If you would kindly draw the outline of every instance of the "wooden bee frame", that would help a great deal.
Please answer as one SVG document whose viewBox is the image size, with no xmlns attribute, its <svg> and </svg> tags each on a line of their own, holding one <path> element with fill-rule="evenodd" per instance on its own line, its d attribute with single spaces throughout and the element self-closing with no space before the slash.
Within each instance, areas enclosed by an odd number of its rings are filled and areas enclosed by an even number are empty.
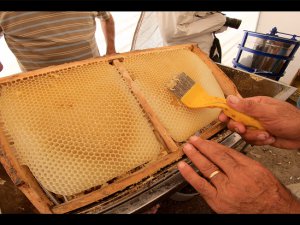
<svg viewBox="0 0 300 225">
<path fill-rule="evenodd" d="M 9 140 L 4 131 L 0 128 L 0 140 L 1 148 L 0 160 L 6 171 L 15 185 L 23 192 L 40 213 L 67 213 L 88 205 L 104 198 L 140 181 L 140 180 L 153 174 L 162 168 L 182 158 L 183 154 L 179 143 L 175 142 L 166 131 L 149 105 L 146 99 L 122 63 L 122 58 L 127 55 L 144 53 L 146 52 L 165 51 L 177 49 L 188 49 L 196 54 L 208 65 L 223 91 L 225 95 L 239 95 L 236 87 L 233 83 L 215 63 L 195 45 L 189 44 L 182 45 L 143 50 L 86 60 L 49 67 L 33 71 L 14 75 L 0 79 L 0 85 L 6 83 L 13 82 L 17 82 L 32 76 L 37 76 L 37 74 L 46 73 L 53 70 L 60 70 L 72 66 L 80 65 L 93 62 L 100 60 L 109 60 L 114 65 L 125 80 L 133 93 L 148 116 L 153 125 L 155 131 L 159 134 L 168 154 L 164 155 L 158 160 L 149 164 L 145 167 L 129 175 L 116 180 L 111 184 L 95 190 L 89 193 L 81 195 L 61 204 L 55 204 L 44 191 L 33 175 L 28 167 L 20 164 L 16 158 L 10 145 Z M 206 139 L 212 136 L 225 127 L 224 124 L 217 123 L 200 135 Z"/>
</svg>

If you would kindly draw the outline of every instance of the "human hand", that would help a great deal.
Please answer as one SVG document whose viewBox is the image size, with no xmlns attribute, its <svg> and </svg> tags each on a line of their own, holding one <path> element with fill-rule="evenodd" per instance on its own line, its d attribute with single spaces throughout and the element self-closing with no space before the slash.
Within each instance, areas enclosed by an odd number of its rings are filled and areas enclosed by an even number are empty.
<svg viewBox="0 0 300 225">
<path fill-rule="evenodd" d="M 279 182 L 272 174 L 259 163 L 236 151 L 220 144 L 211 141 L 203 140 L 195 136 L 190 138 L 188 143 L 183 147 L 183 151 L 204 176 L 206 178 L 210 179 L 210 182 L 199 175 L 186 163 L 182 161 L 178 163 L 178 168 L 183 177 L 199 192 L 213 210 L 218 213 L 231 213 L 246 214 L 260 213 L 264 214 L 271 213 L 300 213 L 300 202 L 283 186 Z M 219 173 L 213 173 L 216 171 L 220 171 Z M 216 175 L 210 178 L 214 174 Z"/>
<path fill-rule="evenodd" d="M 239 98 L 235 96 L 228 96 L 227 100 L 227 104 L 231 107 L 237 110 L 255 118 L 262 124 L 266 131 L 257 130 L 252 128 L 246 127 L 241 123 L 235 121 L 226 116 L 222 111 L 218 118 L 222 122 L 226 122 L 228 129 L 235 131 L 241 135 L 248 143 L 256 145 L 271 145 L 275 147 L 289 149 L 295 149 L 300 148 L 300 110 L 288 103 L 270 97 L 260 96 L 248 98 Z"/>
</svg>

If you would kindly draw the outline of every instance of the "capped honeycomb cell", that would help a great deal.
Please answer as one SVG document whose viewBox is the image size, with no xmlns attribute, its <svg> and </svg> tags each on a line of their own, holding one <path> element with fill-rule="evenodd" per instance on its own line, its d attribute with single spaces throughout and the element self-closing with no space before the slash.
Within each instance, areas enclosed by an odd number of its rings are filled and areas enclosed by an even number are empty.
<svg viewBox="0 0 300 225">
<path fill-rule="evenodd" d="M 145 163 L 156 159 L 160 151 L 161 146 L 154 135 L 152 127 L 145 114 L 116 69 L 106 61 L 99 60 L 94 62 L 57 70 L 49 69 L 47 73 L 37 74 L 15 81 L 0 84 L 1 91 L 0 100 L 0 117 L 1 127 L 10 138 L 10 143 L 19 162 L 29 167 L 35 177 L 47 190 L 60 195 L 72 195 L 102 184 L 111 179 L 121 175 Z"/>
<path fill-rule="evenodd" d="M 220 109 L 190 109 L 183 105 L 168 89 L 169 84 L 172 78 L 183 72 L 190 76 L 193 80 L 197 82 L 211 95 L 219 97 L 224 97 L 223 92 L 211 71 L 209 67 L 203 62 L 199 56 L 187 49 L 171 49 L 163 51 L 154 51 L 142 52 L 130 55 L 124 57 L 124 65 L 133 78 L 139 85 L 147 100 L 161 122 L 175 141 L 181 142 L 186 140 L 197 131 L 215 120 L 220 112 Z"/>
</svg>

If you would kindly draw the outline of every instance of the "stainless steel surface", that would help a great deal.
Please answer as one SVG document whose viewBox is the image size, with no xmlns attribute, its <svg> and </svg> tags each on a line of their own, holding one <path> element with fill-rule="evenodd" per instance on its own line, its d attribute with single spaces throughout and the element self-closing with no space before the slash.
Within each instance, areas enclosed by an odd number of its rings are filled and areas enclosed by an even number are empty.
<svg viewBox="0 0 300 225">
<path fill-rule="evenodd" d="M 280 73 L 281 70 L 286 60 L 282 59 L 279 59 L 255 54 L 251 52 L 243 51 L 241 54 L 240 60 L 240 64 L 256 70 L 256 73 L 268 72 L 275 73 Z"/>
<path fill-rule="evenodd" d="M 297 88 L 287 85 L 279 81 L 275 81 L 271 79 L 261 76 L 246 72 L 245 71 L 218 64 L 218 65 L 230 79 L 234 82 L 238 89 L 240 93 L 243 97 L 249 97 L 261 95 L 262 96 L 267 96 L 286 101 L 297 89 Z"/>
<path fill-rule="evenodd" d="M 233 147 L 235 145 L 242 139 L 240 135 L 239 134 L 234 132 L 235 133 L 233 133 L 222 141 L 220 143 L 224 145 L 229 147 Z"/>
<path fill-rule="evenodd" d="M 276 55 L 289 56 L 293 49 L 296 43 L 286 43 L 283 41 L 287 40 L 291 40 L 289 39 L 282 38 L 276 37 L 279 39 L 277 40 L 272 40 L 268 38 L 273 36 L 261 34 L 266 38 L 262 39 L 261 37 L 249 36 L 248 35 L 247 40 L 244 46 L 250 49 L 266 53 L 274 54 Z"/>
<path fill-rule="evenodd" d="M 129 214 L 136 213 L 152 205 L 153 205 L 161 199 L 166 197 L 178 190 L 180 186 L 184 187 L 185 183 L 186 183 L 177 169 L 172 173 L 170 173 L 168 178 L 158 183 L 150 189 L 143 192 L 139 195 L 138 195 L 134 198 L 132 198 L 120 205 L 115 206 L 112 208 L 103 212 L 106 214 Z"/>
<path fill-rule="evenodd" d="M 274 40 L 268 40 L 269 35 L 264 35 L 265 38 L 256 37 L 250 36 L 247 39 L 247 43 L 246 41 L 245 46 L 256 51 L 256 54 L 250 53 L 246 56 L 242 53 L 241 60 L 242 62 L 242 57 L 248 58 L 252 59 L 249 67 L 257 70 L 257 72 L 262 72 L 266 71 L 275 73 L 279 73 L 286 60 L 265 56 L 258 54 L 258 52 L 268 53 L 270 54 L 288 57 L 294 48 L 296 44 L 282 42 L 280 39 L 278 41 Z"/>
<path fill-rule="evenodd" d="M 108 202 L 102 203 L 97 204 L 78 211 L 78 213 L 86 213 L 93 214 L 104 213 L 108 214 L 113 213 L 115 214 L 120 213 L 125 214 L 134 213 L 155 202 L 160 199 L 168 193 L 175 191 L 182 185 L 184 186 L 184 181 L 181 177 L 176 167 L 176 163 L 172 164 L 163 172 L 156 176 L 154 181 L 145 182 L 145 184 L 138 187 L 134 193 L 132 191 L 119 199 L 108 199 Z"/>
<path fill-rule="evenodd" d="M 134 191 L 129 194 L 125 194 L 119 198 L 113 199 L 109 199 L 103 202 L 93 204 L 77 211 L 77 213 L 91 213 L 96 214 L 100 213 L 109 214 L 125 214 L 136 213 L 155 204 L 164 198 L 167 198 L 187 184 L 178 171 L 175 163 L 164 169 L 164 172 L 160 174 L 151 182 L 146 182 Z M 289 86 L 273 80 L 219 64 L 219 66 L 237 86 L 242 96 L 247 97 L 259 95 L 264 95 L 283 100 L 285 100 L 296 91 L 296 88 Z M 233 133 L 226 129 L 225 129 L 212 139 L 226 146 L 234 148 L 245 142 L 244 142 L 239 134 Z M 187 159 L 185 159 L 190 164 L 192 163 Z"/>
</svg>

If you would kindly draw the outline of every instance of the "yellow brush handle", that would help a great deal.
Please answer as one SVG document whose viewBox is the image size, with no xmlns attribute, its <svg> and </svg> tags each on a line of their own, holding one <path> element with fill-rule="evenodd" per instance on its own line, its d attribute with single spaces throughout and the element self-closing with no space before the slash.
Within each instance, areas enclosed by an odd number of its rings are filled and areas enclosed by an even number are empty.
<svg viewBox="0 0 300 225">
<path fill-rule="evenodd" d="M 260 130 L 264 130 L 264 129 L 260 122 L 252 117 L 251 117 L 236 110 L 230 107 L 226 104 L 221 104 L 223 105 L 219 108 L 222 108 L 224 113 L 225 114 L 232 119 L 238 122 L 240 122 L 247 126 L 253 127 L 258 129 Z"/>
<path fill-rule="evenodd" d="M 214 97 L 211 99 L 215 101 L 213 101 L 209 103 L 210 106 L 208 107 L 215 107 L 223 109 L 224 114 L 236 121 L 239 122 L 243 123 L 244 125 L 256 128 L 260 130 L 264 130 L 264 129 L 260 122 L 252 117 L 238 111 L 237 111 L 234 109 L 227 105 L 226 100 L 221 98 Z"/>
<path fill-rule="evenodd" d="M 199 90 L 194 90 L 193 88 L 181 98 L 181 100 L 184 104 L 190 108 L 221 108 L 227 116 L 234 120 L 238 122 L 240 122 L 247 126 L 253 127 L 261 130 L 265 130 L 264 129 L 260 122 L 255 119 L 252 117 L 238 111 L 228 106 L 226 102 L 226 99 L 208 95 L 202 91 L 201 95 L 198 87 Z M 195 86 L 194 85 L 195 89 L 197 88 L 196 84 Z"/>
</svg>

